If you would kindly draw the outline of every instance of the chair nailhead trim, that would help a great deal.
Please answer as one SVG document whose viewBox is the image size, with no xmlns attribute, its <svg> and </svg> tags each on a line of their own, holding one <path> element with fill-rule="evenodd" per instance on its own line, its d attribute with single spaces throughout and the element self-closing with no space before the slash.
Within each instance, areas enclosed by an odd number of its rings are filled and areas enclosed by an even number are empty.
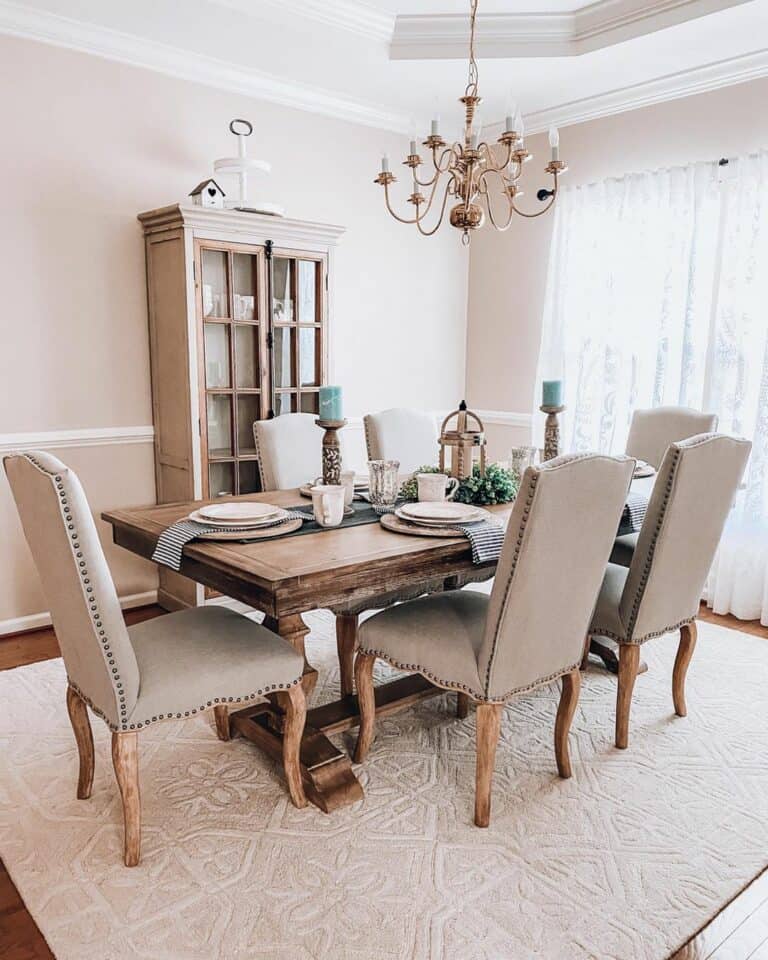
<svg viewBox="0 0 768 960">
<path fill-rule="evenodd" d="M 299 676 L 294 681 L 284 684 L 274 684 L 240 697 L 217 698 L 190 710 L 183 712 L 160 714 L 146 720 L 130 724 L 125 716 L 127 709 L 123 706 L 119 712 L 123 715 L 120 725 L 113 724 L 106 716 L 80 689 L 72 680 L 68 678 L 68 684 L 91 709 L 98 716 L 105 721 L 108 727 L 114 732 L 123 732 L 142 729 L 156 722 L 169 719 L 183 719 L 191 717 L 208 709 L 215 704 L 227 702 L 238 703 L 248 702 L 273 690 L 288 690 L 301 682 L 303 676 Z"/>
<path fill-rule="evenodd" d="M 597 636 L 606 637 L 620 643 L 630 645 L 641 645 L 647 641 L 673 632 L 695 621 L 697 616 L 694 615 L 681 621 L 662 630 L 654 631 L 639 637 L 634 637 L 630 639 L 620 636 L 609 630 L 598 627 L 591 626 L 589 630 L 589 636 Z"/>
<path fill-rule="evenodd" d="M 519 560 L 526 527 L 530 513 L 530 509 L 534 499 L 538 477 L 538 473 L 533 473 L 529 481 L 529 485 L 526 495 L 526 505 L 523 511 L 523 515 L 517 535 L 509 576 L 504 587 L 504 592 L 500 608 L 502 612 L 505 608 L 508 596 Z M 484 698 L 488 699 L 492 669 L 495 659 L 499 638 L 501 615 L 495 626 L 493 645 L 488 661 L 484 686 Z"/>
<path fill-rule="evenodd" d="M 469 685 L 445 680 L 436 676 L 418 664 L 407 664 L 393 659 L 383 651 L 371 650 L 360 647 L 357 652 L 384 660 L 392 666 L 409 672 L 418 673 L 438 686 L 448 690 L 461 690 L 471 695 L 476 701 L 491 703 L 503 703 L 512 696 L 529 691 L 552 682 L 562 676 L 580 667 L 580 660 L 570 666 L 522 686 L 514 688 L 495 698 L 491 698 L 474 690 Z"/>
<path fill-rule="evenodd" d="M 627 627 L 627 639 L 623 642 L 645 642 L 642 640 L 632 641 L 632 636 L 639 614 L 640 607 L 651 572 L 656 546 L 665 518 L 677 470 L 679 465 L 681 452 L 678 446 L 666 480 L 664 497 L 657 517 L 653 533 L 645 559 L 642 574 L 634 597 Z M 668 631 L 653 634 L 659 636 Z M 650 635 L 643 639 L 651 639 Z"/>
</svg>

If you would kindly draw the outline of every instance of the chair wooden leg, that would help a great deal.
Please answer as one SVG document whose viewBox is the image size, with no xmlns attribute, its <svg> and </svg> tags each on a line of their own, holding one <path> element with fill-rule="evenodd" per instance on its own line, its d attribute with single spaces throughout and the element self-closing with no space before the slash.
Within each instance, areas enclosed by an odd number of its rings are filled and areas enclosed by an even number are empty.
<svg viewBox="0 0 768 960">
<path fill-rule="evenodd" d="M 695 621 L 680 628 L 680 640 L 673 671 L 673 699 L 675 711 L 678 716 L 683 717 L 687 716 L 687 709 L 685 697 L 685 686 L 687 671 L 696 646 L 697 638 L 697 626 Z"/>
<path fill-rule="evenodd" d="M 336 630 L 337 648 L 340 671 L 341 696 L 351 695 L 354 691 L 353 683 L 355 652 L 357 640 L 358 618 L 357 614 L 336 614 Z"/>
<path fill-rule="evenodd" d="M 79 757 L 79 769 L 77 791 L 77 799 L 87 799 L 91 796 L 94 773 L 94 747 L 87 705 L 71 686 L 67 686 L 66 700 L 68 712 L 77 745 Z"/>
<path fill-rule="evenodd" d="M 616 718 L 615 731 L 615 744 L 617 748 L 626 749 L 628 745 L 630 712 L 633 690 L 638 671 L 640 660 L 640 647 L 636 644 L 621 644 L 619 650 L 619 661 Z"/>
<path fill-rule="evenodd" d="M 503 704 L 487 703 L 478 703 L 476 711 L 477 741 L 475 809 L 474 822 L 479 827 L 488 827 L 490 819 L 492 778 L 498 741 L 500 734 Z"/>
<path fill-rule="evenodd" d="M 297 684 L 280 694 L 279 700 L 285 711 L 285 724 L 283 734 L 283 763 L 291 800 L 298 809 L 306 806 L 307 800 L 302 781 L 300 762 L 300 751 L 306 716 L 306 698 L 301 684 Z"/>
<path fill-rule="evenodd" d="M 572 776 L 568 739 L 571 724 L 578 702 L 581 685 L 581 679 L 580 668 L 562 676 L 562 688 L 555 726 L 555 750 L 558 772 L 560 777 L 566 779 Z"/>
<path fill-rule="evenodd" d="M 138 864 L 140 859 L 141 833 L 141 817 L 138 760 L 138 732 L 113 732 L 112 737 L 112 755 L 115 774 L 122 798 L 124 821 L 124 861 L 126 866 L 131 867 Z"/>
<path fill-rule="evenodd" d="M 464 719 L 468 716 L 470 704 L 470 700 L 469 695 L 462 693 L 457 693 L 456 706 L 456 716 L 460 719 Z"/>
<path fill-rule="evenodd" d="M 358 653 L 355 663 L 355 678 L 360 716 L 360 723 L 357 742 L 353 757 L 355 762 L 362 763 L 366 758 L 375 735 L 375 700 L 373 678 L 373 673 L 376 657 L 370 654 Z"/>
<path fill-rule="evenodd" d="M 229 717 L 229 711 L 227 705 L 218 705 L 213 707 L 214 711 L 215 726 L 217 737 L 222 741 L 229 741 L 231 738 L 231 731 Z"/>
</svg>

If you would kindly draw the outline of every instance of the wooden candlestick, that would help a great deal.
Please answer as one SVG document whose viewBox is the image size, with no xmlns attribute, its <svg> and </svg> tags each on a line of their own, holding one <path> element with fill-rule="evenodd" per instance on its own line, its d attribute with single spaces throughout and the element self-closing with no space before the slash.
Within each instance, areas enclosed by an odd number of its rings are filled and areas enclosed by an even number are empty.
<svg viewBox="0 0 768 960">
<path fill-rule="evenodd" d="M 342 462 L 338 432 L 347 423 L 346 419 L 338 420 L 326 420 L 318 418 L 315 423 L 325 430 L 322 442 L 322 469 L 323 483 L 338 485 L 341 481 L 341 466 Z"/>
<path fill-rule="evenodd" d="M 565 405 L 554 406 L 542 405 L 539 410 L 547 414 L 545 425 L 544 454 L 544 462 L 555 458 L 560 454 L 560 428 L 558 415 L 566 409 Z"/>
</svg>

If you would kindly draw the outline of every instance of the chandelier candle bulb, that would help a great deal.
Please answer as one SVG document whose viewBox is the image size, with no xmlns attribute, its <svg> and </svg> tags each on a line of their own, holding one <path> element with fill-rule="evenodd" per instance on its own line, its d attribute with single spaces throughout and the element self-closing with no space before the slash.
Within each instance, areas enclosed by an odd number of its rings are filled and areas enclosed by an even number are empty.
<svg viewBox="0 0 768 960">
<path fill-rule="evenodd" d="M 389 158 L 387 154 L 382 155 L 381 168 L 381 173 L 389 173 Z"/>
<path fill-rule="evenodd" d="M 343 418 L 342 395 L 342 390 L 341 386 L 333 385 L 321 386 L 319 390 L 319 418 L 323 421 L 341 421 Z"/>
<path fill-rule="evenodd" d="M 551 149 L 551 157 L 552 161 L 559 161 L 559 131 L 554 127 L 549 130 L 549 142 Z"/>
<path fill-rule="evenodd" d="M 410 156 L 414 156 L 418 154 L 417 145 L 417 141 L 414 139 L 410 139 Z"/>
<path fill-rule="evenodd" d="M 431 136 L 435 137 L 439 136 L 439 125 L 440 119 L 439 115 L 435 115 L 431 122 Z"/>
</svg>

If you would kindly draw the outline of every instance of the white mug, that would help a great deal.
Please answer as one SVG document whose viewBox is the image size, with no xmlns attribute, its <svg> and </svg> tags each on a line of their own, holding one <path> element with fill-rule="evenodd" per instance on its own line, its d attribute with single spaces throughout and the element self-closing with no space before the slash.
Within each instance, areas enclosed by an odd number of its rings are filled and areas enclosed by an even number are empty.
<svg viewBox="0 0 768 960">
<path fill-rule="evenodd" d="M 341 472 L 340 479 L 341 484 L 345 489 L 345 507 L 349 506 L 353 503 L 355 490 L 354 491 L 355 472 L 351 470 Z"/>
<path fill-rule="evenodd" d="M 420 473 L 416 476 L 418 487 L 418 498 L 419 502 L 450 500 L 454 498 L 460 485 L 458 479 L 439 473 L 434 474 L 428 473 Z"/>
<path fill-rule="evenodd" d="M 345 487 L 341 485 L 321 485 L 312 486 L 310 490 L 312 497 L 313 511 L 316 522 L 322 527 L 334 527 L 340 525 L 344 516 L 345 494 Z"/>
</svg>

